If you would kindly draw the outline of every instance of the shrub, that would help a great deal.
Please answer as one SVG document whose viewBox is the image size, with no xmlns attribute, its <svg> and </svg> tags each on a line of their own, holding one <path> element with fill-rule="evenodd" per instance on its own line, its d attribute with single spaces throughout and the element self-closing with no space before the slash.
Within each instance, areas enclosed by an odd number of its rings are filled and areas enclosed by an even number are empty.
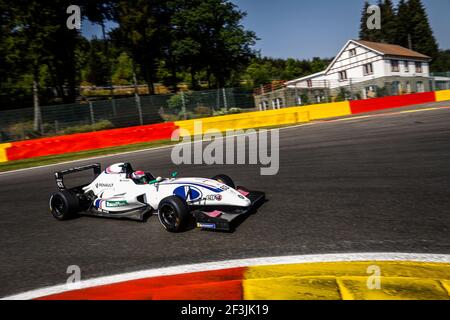
<svg viewBox="0 0 450 320">
<path fill-rule="evenodd" d="M 112 123 L 108 120 L 102 120 L 98 122 L 97 122 L 92 125 L 83 125 L 73 126 L 65 128 L 60 133 L 67 134 L 82 133 L 86 132 L 99 131 L 113 128 L 114 127 Z"/>
</svg>

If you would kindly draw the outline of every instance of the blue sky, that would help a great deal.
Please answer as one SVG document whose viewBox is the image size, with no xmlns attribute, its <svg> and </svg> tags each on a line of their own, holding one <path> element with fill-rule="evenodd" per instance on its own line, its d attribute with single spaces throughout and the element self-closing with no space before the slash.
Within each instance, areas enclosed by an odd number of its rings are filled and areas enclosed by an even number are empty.
<svg viewBox="0 0 450 320">
<path fill-rule="evenodd" d="M 282 58 L 294 58 L 331 57 L 335 56 L 348 39 L 358 38 L 359 21 L 364 0 L 231 0 L 243 11 L 248 13 L 242 24 L 247 28 L 254 31 L 260 39 L 256 45 L 256 49 L 261 50 L 261 55 Z M 450 0 L 422 0 L 425 6 L 436 37 L 442 49 L 450 49 L 450 20 L 448 16 L 450 9 Z M 88 37 L 99 33 L 98 27 L 83 22 L 83 33 Z"/>
</svg>

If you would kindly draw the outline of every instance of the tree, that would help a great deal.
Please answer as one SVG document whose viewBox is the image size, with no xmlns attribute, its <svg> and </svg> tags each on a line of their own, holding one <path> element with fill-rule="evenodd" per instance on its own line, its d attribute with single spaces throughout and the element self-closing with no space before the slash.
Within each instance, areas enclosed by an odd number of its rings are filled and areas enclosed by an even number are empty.
<svg viewBox="0 0 450 320">
<path fill-rule="evenodd" d="M 439 48 L 431 27 L 429 21 L 428 16 L 422 3 L 421 0 L 409 0 L 408 4 L 410 16 L 410 24 L 412 48 L 416 51 L 429 56 L 433 58 L 437 57 L 439 53 Z"/>
<path fill-rule="evenodd" d="M 197 87 L 196 75 L 204 69 L 209 85 L 214 81 L 217 87 L 223 87 L 234 71 L 243 69 L 247 66 L 254 54 L 252 47 L 257 37 L 253 32 L 245 30 L 241 25 L 241 21 L 246 14 L 238 10 L 234 4 L 225 0 L 194 0 L 183 2 L 171 20 L 173 39 L 172 47 L 173 53 L 182 64 L 186 66 L 190 74 L 193 88 Z"/>
<path fill-rule="evenodd" d="M 370 3 L 366 0 L 364 4 L 363 9 L 361 14 L 360 25 L 359 38 L 362 40 L 373 41 L 377 41 L 378 39 L 378 30 L 370 30 L 367 25 L 367 22 L 369 18 L 369 14 L 367 12 L 370 6 Z"/>
<path fill-rule="evenodd" d="M 112 79 L 114 85 L 127 85 L 132 83 L 133 79 L 133 61 L 127 53 L 123 52 L 115 59 L 113 66 L 113 70 Z"/>
<path fill-rule="evenodd" d="M 99 40 L 95 38 L 90 41 L 89 50 L 86 63 L 87 65 L 87 73 L 84 80 L 85 80 L 92 84 L 99 85 L 106 85 L 110 80 L 110 62 L 108 58 L 104 53 L 104 40 Z"/>
<path fill-rule="evenodd" d="M 84 13 L 88 20 L 101 26 L 103 43 L 103 56 L 104 64 L 101 68 L 108 71 L 107 77 L 108 76 L 107 82 L 110 82 L 111 88 L 111 95 L 113 95 L 112 78 L 112 72 L 111 68 L 112 64 L 111 60 L 109 44 L 106 33 L 106 28 L 105 23 L 113 18 L 115 1 L 111 0 L 83 0 L 81 6 Z"/>
<path fill-rule="evenodd" d="M 431 67 L 431 71 L 434 72 L 450 72 L 450 50 L 442 50 L 444 51 L 440 51 L 436 59 L 433 60 Z"/>
<path fill-rule="evenodd" d="M 163 57 L 163 52 L 167 27 L 169 24 L 170 14 L 170 1 L 160 0 L 133 0 L 131 1 L 119 0 L 115 7 L 113 16 L 119 26 L 111 34 L 116 44 L 125 50 L 132 58 L 135 63 L 139 65 L 143 77 L 148 86 L 150 94 L 154 94 L 154 84 L 157 79 L 158 60 Z"/>
<path fill-rule="evenodd" d="M 69 30 L 66 26 L 66 16 L 62 14 L 70 4 L 70 1 L 60 0 L 55 0 L 51 4 L 47 3 L 17 1 L 9 4 L 13 19 L 13 28 L 10 34 L 11 53 L 21 53 L 17 55 L 8 55 L 10 60 L 17 60 L 13 63 L 21 66 L 21 74 L 30 74 L 32 79 L 35 131 L 40 130 L 41 120 L 39 101 L 39 95 L 42 90 L 39 86 L 43 69 L 50 75 L 51 81 L 63 101 L 68 102 L 75 100 L 76 75 L 75 50 L 79 35 L 76 30 Z"/>
<path fill-rule="evenodd" d="M 406 48 L 410 48 L 410 40 L 412 32 L 412 26 L 410 21 L 411 15 L 409 6 L 406 0 L 400 0 L 397 11 L 397 23 L 396 30 L 395 43 L 402 46 Z"/>
<path fill-rule="evenodd" d="M 396 43 L 396 37 L 397 33 L 396 32 L 398 23 L 396 14 L 392 0 L 385 0 L 379 3 L 381 10 L 382 27 L 379 33 L 379 41 L 386 43 Z"/>
<path fill-rule="evenodd" d="M 367 11 L 370 6 L 370 2 L 365 1 L 361 17 L 360 24 L 360 29 L 359 36 L 361 40 L 365 40 L 369 41 L 391 43 L 395 43 L 396 33 L 397 18 L 392 1 L 393 0 L 379 0 L 377 4 L 380 8 L 381 18 L 381 30 L 376 29 L 370 30 L 367 26 L 367 22 L 370 16 Z"/>
<path fill-rule="evenodd" d="M 376 41 L 374 42 L 380 41 L 381 35 L 381 30 L 375 29 L 369 29 L 367 25 L 368 20 L 370 16 L 368 12 L 369 7 L 371 6 L 369 2 L 366 0 L 364 4 L 363 9 L 361 14 L 360 25 L 359 37 L 361 40 L 372 41 Z M 378 5 L 380 6 L 383 4 L 379 1 Z M 382 22 L 383 24 L 383 20 L 382 18 Z"/>
</svg>

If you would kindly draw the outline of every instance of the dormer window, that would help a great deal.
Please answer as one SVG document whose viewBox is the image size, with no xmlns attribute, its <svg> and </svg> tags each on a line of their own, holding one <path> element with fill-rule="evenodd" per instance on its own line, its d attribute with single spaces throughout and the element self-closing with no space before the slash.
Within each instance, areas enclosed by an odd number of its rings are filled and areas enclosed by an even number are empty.
<svg viewBox="0 0 450 320">
<path fill-rule="evenodd" d="M 355 49 L 351 49 L 349 52 L 350 57 L 352 57 L 356 56 L 356 49 L 354 48 Z"/>
</svg>

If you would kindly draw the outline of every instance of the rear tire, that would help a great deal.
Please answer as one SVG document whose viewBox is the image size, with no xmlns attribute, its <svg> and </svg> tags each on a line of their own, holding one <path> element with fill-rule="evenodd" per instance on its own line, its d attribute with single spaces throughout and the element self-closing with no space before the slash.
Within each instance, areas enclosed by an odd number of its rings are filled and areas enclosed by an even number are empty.
<svg viewBox="0 0 450 320">
<path fill-rule="evenodd" d="M 63 190 L 53 194 L 50 198 L 49 204 L 50 206 L 50 210 L 53 216 L 58 220 L 66 220 L 75 217 L 80 210 L 80 205 L 79 200 L 74 194 L 67 190 Z"/>
<path fill-rule="evenodd" d="M 214 176 L 212 179 L 222 183 L 234 189 L 235 189 L 235 185 L 232 179 L 228 176 L 223 174 L 221 174 Z"/>
<path fill-rule="evenodd" d="M 177 196 L 170 196 L 163 199 L 160 203 L 158 207 L 158 215 L 160 222 L 167 231 L 172 232 L 180 232 L 184 230 L 189 221 L 189 209 L 187 203 L 183 200 Z"/>
</svg>

